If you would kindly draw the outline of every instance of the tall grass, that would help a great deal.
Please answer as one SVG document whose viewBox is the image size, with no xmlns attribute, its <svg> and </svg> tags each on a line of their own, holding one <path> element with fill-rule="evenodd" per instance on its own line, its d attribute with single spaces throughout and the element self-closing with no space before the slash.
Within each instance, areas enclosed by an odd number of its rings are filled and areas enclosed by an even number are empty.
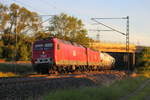
<svg viewBox="0 0 150 100">
<path fill-rule="evenodd" d="M 11 72 L 5 72 L 7 73 L 1 72 L 0 73 L 0 77 L 13 77 L 17 76 L 17 75 Z"/>
<path fill-rule="evenodd" d="M 105 86 L 93 87 L 89 87 L 77 89 L 62 90 L 54 92 L 49 93 L 44 99 L 47 100 L 120 100 L 118 99 L 128 94 L 133 92 L 136 88 L 146 80 L 146 78 L 140 77 L 138 78 L 131 78 L 124 80 L 119 81 L 110 85 L 111 86 Z"/>
<path fill-rule="evenodd" d="M 0 72 L 10 72 L 20 74 L 25 74 L 33 72 L 32 67 L 32 65 L 30 64 L 18 64 L 4 63 L 0 63 Z"/>
</svg>

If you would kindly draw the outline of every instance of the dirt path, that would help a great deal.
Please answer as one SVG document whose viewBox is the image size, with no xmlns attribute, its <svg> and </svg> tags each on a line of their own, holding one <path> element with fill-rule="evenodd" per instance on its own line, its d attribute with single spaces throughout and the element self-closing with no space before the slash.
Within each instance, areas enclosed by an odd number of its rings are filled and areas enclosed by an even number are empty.
<svg viewBox="0 0 150 100">
<path fill-rule="evenodd" d="M 134 96 L 143 89 L 149 84 L 150 84 L 150 79 L 148 80 L 147 80 L 138 88 L 133 92 L 125 96 L 118 100 L 127 100 L 131 97 Z"/>
</svg>

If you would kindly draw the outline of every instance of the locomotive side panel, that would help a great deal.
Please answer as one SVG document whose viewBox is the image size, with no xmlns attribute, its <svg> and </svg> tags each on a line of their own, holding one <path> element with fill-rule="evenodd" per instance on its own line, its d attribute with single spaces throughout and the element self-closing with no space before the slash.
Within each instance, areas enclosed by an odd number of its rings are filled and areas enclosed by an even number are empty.
<svg viewBox="0 0 150 100">
<path fill-rule="evenodd" d="M 76 50 L 76 57 L 77 65 L 87 65 L 87 61 L 86 48 L 82 47 L 78 47 L 77 45 Z"/>
<path fill-rule="evenodd" d="M 86 52 L 85 48 L 73 45 L 69 42 L 60 40 L 57 39 L 55 45 L 57 45 L 57 47 L 55 49 L 55 54 L 56 52 L 55 56 L 56 60 L 56 65 L 67 65 L 65 66 L 70 65 L 85 65 L 87 64 L 86 57 L 85 51 Z"/>
<path fill-rule="evenodd" d="M 88 59 L 87 57 L 88 61 L 88 65 L 93 66 L 99 66 L 100 62 L 100 58 L 99 53 L 100 52 L 92 50 L 88 48 L 87 49 L 87 53 L 88 57 L 87 55 Z"/>
</svg>

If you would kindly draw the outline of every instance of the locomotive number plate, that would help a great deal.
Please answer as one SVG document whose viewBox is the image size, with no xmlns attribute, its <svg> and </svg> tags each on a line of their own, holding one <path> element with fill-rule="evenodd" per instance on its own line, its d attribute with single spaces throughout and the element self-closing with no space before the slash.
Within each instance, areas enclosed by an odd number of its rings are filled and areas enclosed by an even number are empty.
<svg viewBox="0 0 150 100">
<path fill-rule="evenodd" d="M 48 56 L 46 55 L 40 55 L 41 58 L 46 58 Z"/>
</svg>

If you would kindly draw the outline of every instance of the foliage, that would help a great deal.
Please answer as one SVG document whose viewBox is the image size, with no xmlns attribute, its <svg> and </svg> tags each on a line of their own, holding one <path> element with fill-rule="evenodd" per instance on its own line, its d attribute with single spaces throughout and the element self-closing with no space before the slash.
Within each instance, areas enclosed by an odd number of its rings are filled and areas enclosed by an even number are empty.
<svg viewBox="0 0 150 100">
<path fill-rule="evenodd" d="M 35 35 L 35 40 L 48 39 L 46 38 L 52 37 L 54 36 L 50 33 L 46 33 L 41 31 L 39 33 L 38 31 Z"/>
<path fill-rule="evenodd" d="M 7 58 L 7 60 L 14 60 L 15 52 L 15 47 L 12 45 L 6 45 L 8 46 L 4 46 L 3 49 L 3 57 Z"/>
<path fill-rule="evenodd" d="M 0 58 L 2 58 L 3 49 L 0 47 Z"/>
<path fill-rule="evenodd" d="M 16 60 L 29 60 L 31 56 L 31 45 L 35 38 L 34 37 L 35 33 L 39 31 L 40 31 L 41 27 L 40 22 L 41 24 L 41 20 L 37 13 L 33 12 L 30 11 L 23 7 L 21 7 L 18 5 L 14 3 L 8 7 L 1 4 L 0 5 L 0 24 L 1 34 L 0 43 L 2 40 L 3 44 L 0 49 L 0 56 L 2 56 L 2 58 L 6 58 L 8 60 L 14 60 L 16 57 Z"/>
<path fill-rule="evenodd" d="M 0 58 L 3 58 L 7 60 L 30 60 L 31 58 L 31 48 L 32 43 L 36 40 L 45 39 L 51 37 L 55 37 L 73 42 L 75 42 L 84 46 L 88 46 L 89 42 L 89 41 L 93 40 L 88 37 L 87 36 L 87 30 L 85 29 L 83 24 L 82 21 L 74 17 L 63 13 L 59 15 L 54 16 L 50 21 L 50 24 L 48 32 L 45 32 L 45 29 L 42 29 L 41 20 L 41 19 L 37 13 L 36 12 L 32 12 L 25 8 L 18 5 L 14 3 L 9 6 L 6 6 L 0 3 Z"/>
<path fill-rule="evenodd" d="M 0 41 L 0 58 L 2 58 L 3 51 L 3 47 L 2 49 L 3 45 L 3 41 Z"/>
<path fill-rule="evenodd" d="M 14 3 L 9 6 L 11 7 L 7 7 L 1 4 L 0 5 L 0 14 L 1 16 L 0 21 L 2 32 L 5 34 L 9 33 L 14 34 L 12 33 L 21 34 L 25 34 L 33 32 L 37 32 L 40 27 L 39 28 L 40 23 L 40 19 L 38 15 L 36 14 L 38 13 L 32 12 L 23 7 L 21 7 L 18 5 Z"/>
<path fill-rule="evenodd" d="M 28 57 L 29 55 L 27 46 L 23 45 L 22 47 L 21 45 L 19 49 L 20 53 L 20 59 L 23 60 L 27 61 L 28 59 Z"/>
<path fill-rule="evenodd" d="M 137 69 L 139 74 L 143 75 L 147 77 L 150 77 L 150 47 L 144 47 L 141 53 L 137 55 L 137 60 L 138 64 L 137 62 L 138 69 Z"/>
<path fill-rule="evenodd" d="M 51 19 L 50 24 L 49 30 L 51 33 L 52 34 L 56 37 L 62 39 L 67 40 L 78 43 L 85 46 L 88 46 L 88 44 L 90 40 L 90 39 L 91 38 L 87 37 L 87 31 L 88 30 L 84 29 L 84 25 L 83 25 L 82 21 L 72 16 L 66 15 L 68 14 L 60 13 L 62 14 L 52 17 L 52 21 Z"/>
<path fill-rule="evenodd" d="M 137 60 L 138 58 L 138 63 L 139 65 L 147 67 L 150 66 L 150 47 L 144 47 L 144 48 L 140 54 L 139 53 Z"/>
</svg>

